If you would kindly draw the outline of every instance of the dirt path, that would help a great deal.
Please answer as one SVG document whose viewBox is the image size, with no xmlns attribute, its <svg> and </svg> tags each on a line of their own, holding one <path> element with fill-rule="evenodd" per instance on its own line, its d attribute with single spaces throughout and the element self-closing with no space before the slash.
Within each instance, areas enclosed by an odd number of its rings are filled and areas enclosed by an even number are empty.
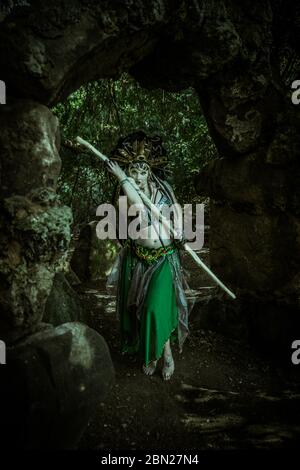
<svg viewBox="0 0 300 470">
<path fill-rule="evenodd" d="M 186 342 L 181 357 L 175 349 L 174 354 L 176 370 L 172 380 L 168 383 L 161 379 L 161 364 L 153 377 L 147 377 L 141 371 L 141 364 L 134 358 L 121 355 L 119 351 L 118 323 L 115 314 L 115 298 L 108 295 L 103 284 L 98 282 L 80 286 L 78 290 L 89 311 L 88 323 L 105 337 L 109 347 L 116 371 L 116 383 L 105 403 L 99 402 L 93 418 L 80 443 L 80 449 L 175 450 L 231 449 L 258 447 L 265 448 L 294 447 L 300 438 L 300 389 L 279 369 L 272 368 L 270 364 L 255 354 L 243 344 L 214 333 L 200 331 L 191 323 L 191 333 Z"/>
</svg>

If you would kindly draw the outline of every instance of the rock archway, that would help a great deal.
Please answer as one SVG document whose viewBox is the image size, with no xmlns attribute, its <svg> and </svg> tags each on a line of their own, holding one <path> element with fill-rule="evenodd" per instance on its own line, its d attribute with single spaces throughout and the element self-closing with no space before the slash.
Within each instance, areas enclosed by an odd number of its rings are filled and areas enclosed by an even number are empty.
<svg viewBox="0 0 300 470">
<path fill-rule="evenodd" d="M 10 347 L 12 360 L 30 382 L 32 378 L 22 357 L 30 362 L 37 356 L 47 379 L 57 367 L 56 354 L 65 358 L 65 364 L 76 357 L 70 378 L 70 384 L 88 391 L 84 416 L 90 413 L 94 395 L 103 391 L 96 358 L 102 357 L 106 368 L 105 385 L 112 379 L 112 368 L 106 347 L 95 333 L 77 325 L 43 331 L 43 309 L 51 288 L 55 272 L 59 270 L 70 238 L 71 213 L 59 205 L 55 195 L 56 181 L 60 170 L 58 121 L 48 109 L 81 85 L 97 78 L 115 77 L 127 70 L 145 87 L 160 87 L 171 91 L 193 86 L 197 90 L 212 135 L 219 150 L 220 158 L 205 168 L 195 181 L 198 191 L 211 197 L 211 267 L 240 296 L 236 307 L 223 301 L 218 324 L 228 325 L 230 317 L 245 328 L 260 329 L 265 339 L 290 341 L 290 333 L 298 318 L 300 221 L 299 216 L 300 198 L 299 139 L 300 121 L 280 78 L 280 66 L 275 39 L 283 2 L 245 2 L 239 4 L 233 0 L 189 1 L 162 0 L 125 2 L 86 0 L 55 0 L 49 4 L 19 0 L 3 2 L 0 11 L 0 77 L 6 84 L 8 104 L 0 108 L 2 254 L 0 264 L 1 337 Z M 84 340 L 90 355 L 88 374 L 95 380 L 86 381 L 86 358 L 77 354 L 79 343 Z M 44 444 L 43 437 L 36 428 L 25 445 L 38 447 Z M 70 432 L 67 445 L 75 442 L 86 420 L 82 419 L 74 433 Z M 62 436 L 54 436 L 49 445 L 64 445 Z M 44 414 L 59 410 L 49 405 Z M 78 383 L 77 368 L 82 372 L 82 381 Z M 53 401 L 58 396 L 53 388 Z M 56 350 L 51 349 L 55 338 Z M 295 23 L 295 34 L 300 34 Z M 41 358 L 47 358 L 47 367 Z"/>
</svg>

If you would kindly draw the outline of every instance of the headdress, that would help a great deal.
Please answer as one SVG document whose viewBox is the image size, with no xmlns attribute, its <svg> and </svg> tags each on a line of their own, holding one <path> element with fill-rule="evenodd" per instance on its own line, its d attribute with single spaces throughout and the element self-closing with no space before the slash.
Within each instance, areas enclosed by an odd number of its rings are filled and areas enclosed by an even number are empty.
<svg viewBox="0 0 300 470">
<path fill-rule="evenodd" d="M 140 162 L 147 163 L 151 169 L 162 169 L 169 163 L 167 157 L 165 149 L 162 145 L 162 139 L 158 136 L 148 137 L 144 132 L 140 131 L 129 135 L 124 138 L 119 140 L 118 144 L 112 153 L 110 159 L 116 161 L 122 165 L 128 166 L 133 163 Z"/>
</svg>

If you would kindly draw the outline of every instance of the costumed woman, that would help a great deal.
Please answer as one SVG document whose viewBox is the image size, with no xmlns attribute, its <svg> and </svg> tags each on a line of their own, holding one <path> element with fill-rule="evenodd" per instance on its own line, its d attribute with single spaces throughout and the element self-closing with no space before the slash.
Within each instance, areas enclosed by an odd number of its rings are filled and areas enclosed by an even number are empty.
<svg viewBox="0 0 300 470">
<path fill-rule="evenodd" d="M 148 137 L 141 131 L 120 139 L 110 158 L 109 170 L 118 180 L 118 189 L 116 193 L 115 202 L 122 195 L 127 196 L 128 206 L 135 204 L 143 204 L 143 209 L 140 213 L 140 238 L 134 239 L 129 237 L 123 242 L 123 246 L 108 280 L 108 285 L 117 285 L 117 313 L 120 323 L 122 352 L 139 354 L 143 362 L 143 372 L 148 375 L 154 374 L 159 358 L 163 359 L 162 375 L 164 380 L 169 380 L 174 373 L 175 367 L 171 346 L 177 341 L 181 353 L 183 344 L 188 334 L 188 316 L 191 307 L 188 303 L 184 292 L 188 287 L 181 265 L 179 251 L 181 240 L 173 240 L 165 229 L 144 205 L 140 195 L 141 190 L 160 211 L 164 205 L 170 206 L 177 203 L 172 187 L 161 177 L 168 162 L 160 137 Z M 173 214 L 173 228 L 175 220 L 180 220 L 180 214 Z M 131 182 L 137 183 L 137 190 L 132 186 Z"/>
</svg>

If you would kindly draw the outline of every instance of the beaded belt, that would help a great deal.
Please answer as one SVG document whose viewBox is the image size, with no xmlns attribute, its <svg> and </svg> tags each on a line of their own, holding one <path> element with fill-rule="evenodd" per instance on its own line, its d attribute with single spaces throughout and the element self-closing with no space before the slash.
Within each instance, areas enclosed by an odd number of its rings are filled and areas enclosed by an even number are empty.
<svg viewBox="0 0 300 470">
<path fill-rule="evenodd" d="M 159 258 L 162 256 L 165 256 L 174 252 L 175 252 L 175 247 L 173 243 L 165 247 L 163 246 L 156 249 L 157 248 L 149 248 L 138 244 L 133 242 L 132 245 L 131 245 L 136 256 L 140 259 L 150 264 L 154 262 Z M 128 244 L 130 243 L 125 243 Z"/>
</svg>

